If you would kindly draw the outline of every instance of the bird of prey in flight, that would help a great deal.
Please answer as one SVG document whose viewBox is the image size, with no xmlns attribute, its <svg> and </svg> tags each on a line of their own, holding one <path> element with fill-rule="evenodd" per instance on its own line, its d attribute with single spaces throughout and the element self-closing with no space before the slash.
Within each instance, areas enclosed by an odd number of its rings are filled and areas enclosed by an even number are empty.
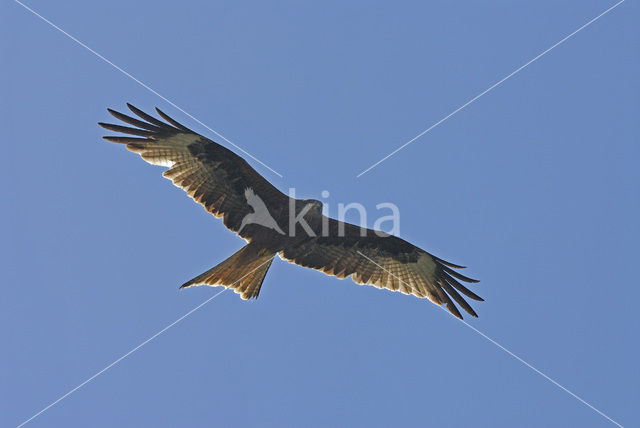
<svg viewBox="0 0 640 428">
<path fill-rule="evenodd" d="M 459 282 L 474 283 L 478 281 L 456 272 L 463 267 L 440 259 L 398 237 L 329 218 L 322 214 L 322 203 L 316 200 L 291 198 L 281 192 L 258 173 L 242 158 L 226 148 L 207 138 L 192 131 L 156 108 L 163 121 L 127 104 L 131 111 L 137 118 L 109 109 L 109 113 L 129 126 L 99 123 L 101 127 L 130 136 L 104 136 L 107 141 L 125 144 L 127 149 L 138 154 L 149 163 L 169 167 L 162 174 L 216 217 L 222 218 L 225 226 L 248 242 L 245 246 L 218 265 L 185 283 L 181 288 L 199 285 L 219 285 L 230 287 L 244 299 L 256 298 L 273 259 L 277 255 L 287 261 L 341 278 L 351 277 L 357 284 L 366 284 L 428 299 L 438 305 L 444 305 L 456 317 L 463 318 L 453 301 L 474 317 L 478 315 L 460 294 L 477 301 L 484 300 Z"/>
</svg>

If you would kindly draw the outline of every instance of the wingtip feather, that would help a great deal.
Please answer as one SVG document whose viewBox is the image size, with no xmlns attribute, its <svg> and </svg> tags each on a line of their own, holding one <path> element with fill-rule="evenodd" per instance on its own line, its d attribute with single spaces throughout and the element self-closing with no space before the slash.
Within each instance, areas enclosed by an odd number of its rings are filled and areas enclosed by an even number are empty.
<svg viewBox="0 0 640 428">
<path fill-rule="evenodd" d="M 164 119 L 172 125 L 177 128 L 185 132 L 193 133 L 193 131 L 175 120 L 161 110 L 157 107 L 155 107 L 156 112 Z"/>
</svg>

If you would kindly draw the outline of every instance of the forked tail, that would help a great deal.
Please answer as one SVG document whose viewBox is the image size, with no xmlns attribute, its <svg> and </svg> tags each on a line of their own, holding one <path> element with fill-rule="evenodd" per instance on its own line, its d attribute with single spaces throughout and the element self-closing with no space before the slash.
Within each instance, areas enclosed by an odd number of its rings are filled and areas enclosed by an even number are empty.
<svg viewBox="0 0 640 428">
<path fill-rule="evenodd" d="M 257 298 L 262 284 L 266 274 L 271 264 L 275 254 L 257 246 L 253 246 L 248 244 L 221 263 L 211 269 L 187 282 L 180 287 L 180 289 L 198 285 L 222 285 L 231 288 L 244 299 Z"/>
</svg>

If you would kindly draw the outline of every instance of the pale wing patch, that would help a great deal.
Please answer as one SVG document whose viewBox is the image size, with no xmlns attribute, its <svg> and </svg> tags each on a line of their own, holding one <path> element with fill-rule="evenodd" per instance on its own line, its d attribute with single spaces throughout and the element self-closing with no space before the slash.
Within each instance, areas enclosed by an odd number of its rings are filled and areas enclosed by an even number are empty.
<svg viewBox="0 0 640 428">
<path fill-rule="evenodd" d="M 435 284 L 437 280 L 435 263 L 429 255 L 421 253 L 418 258 L 417 262 L 401 262 L 390 257 L 370 257 L 373 261 L 367 261 L 374 268 L 357 270 L 352 276 L 354 282 L 364 285 L 372 285 L 378 288 L 383 288 L 422 298 L 427 298 L 434 303 L 439 305 L 443 303 L 440 289 Z M 364 256 L 358 255 L 364 259 Z"/>
<path fill-rule="evenodd" d="M 474 300 L 482 301 L 482 299 L 458 282 L 455 278 L 468 282 L 478 282 L 454 271 L 444 263 L 461 268 L 436 258 L 417 248 L 414 253 L 394 254 L 375 248 L 358 250 L 357 246 L 351 247 L 336 244 L 330 245 L 311 242 L 290 250 L 284 250 L 279 254 L 287 261 L 323 272 L 341 279 L 351 277 L 354 282 L 363 285 L 370 285 L 380 288 L 425 298 L 437 305 L 444 305 L 456 317 L 463 318 L 451 298 L 473 316 L 478 316 L 471 306 L 460 296 L 459 292 Z"/>
<path fill-rule="evenodd" d="M 150 143 L 131 143 L 127 144 L 127 149 L 135 153 L 140 154 L 142 158 L 150 164 L 168 167 L 172 167 L 178 162 L 182 160 L 193 160 L 188 149 L 188 145 L 196 142 L 202 137 L 194 134 L 179 134 L 156 140 Z"/>
<path fill-rule="evenodd" d="M 360 254 L 356 250 L 337 246 L 324 246 L 319 250 L 313 252 L 313 258 L 300 257 L 291 259 L 284 256 L 282 251 L 280 257 L 292 263 L 315 269 L 328 275 L 343 279 L 351 277 L 354 282 L 361 285 L 371 285 L 381 289 L 386 289 L 421 298 L 426 298 L 439 305 L 443 303 L 442 292 L 436 284 L 436 262 L 426 253 L 421 253 L 416 262 L 401 262 L 376 250 L 367 252 L 366 257 Z"/>
</svg>

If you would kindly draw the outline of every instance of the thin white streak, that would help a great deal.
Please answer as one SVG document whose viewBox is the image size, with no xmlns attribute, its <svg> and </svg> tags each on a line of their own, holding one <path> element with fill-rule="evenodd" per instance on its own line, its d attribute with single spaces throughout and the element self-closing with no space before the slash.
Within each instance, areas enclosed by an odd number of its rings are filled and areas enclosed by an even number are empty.
<svg viewBox="0 0 640 428">
<path fill-rule="evenodd" d="M 19 428 L 23 426 L 55 405 L 85 385 L 93 380 L 148 343 L 168 330 L 181 321 L 220 295 L 230 287 L 255 271 L 267 263 L 273 260 L 275 256 L 271 258 L 232 283 L 230 286 L 226 287 L 222 290 L 195 307 L 185 314 L 132 349 L 92 376 L 87 379 L 53 402 L 17 426 Z"/>
<path fill-rule="evenodd" d="M 614 424 L 622 428 L 623 426 L 605 414 L 565 387 L 518 356 L 485 334 L 463 320 L 455 318 L 496 346 L 537 373 L 581 402 Z M 441 309 L 448 313 L 448 312 L 445 308 L 441 306 Z"/>
<path fill-rule="evenodd" d="M 620 427 L 623 428 L 623 426 L 589 403 L 538 369 L 491 338 L 466 322 L 452 315 L 442 306 L 438 307 L 445 311 L 445 312 L 464 324 L 471 329 L 498 347 L 502 350 L 534 371 L 584 404 L 611 422 Z M 405 282 L 358 250 L 357 252 L 362 256 L 400 281 L 404 283 Z"/>
<path fill-rule="evenodd" d="M 609 12 L 625 1 L 626 0 L 621 0 L 594 18 L 535 57 L 476 96 L 471 99 L 461 106 L 405 143 L 357 175 L 357 179 L 407 146 L 427 133 L 469 105 L 513 76 L 555 48 Z"/>
<path fill-rule="evenodd" d="M 127 72 L 103 56 L 56 25 L 20 1 L 18 0 L 14 0 L 14 1 L 33 14 L 54 28 L 110 65 L 131 79 L 169 104 L 184 114 L 221 138 L 278 176 L 282 178 L 284 177 L 282 175 L 248 152 L 231 141 L 221 134 L 205 124 L 195 117 L 186 111 Z"/>
</svg>

